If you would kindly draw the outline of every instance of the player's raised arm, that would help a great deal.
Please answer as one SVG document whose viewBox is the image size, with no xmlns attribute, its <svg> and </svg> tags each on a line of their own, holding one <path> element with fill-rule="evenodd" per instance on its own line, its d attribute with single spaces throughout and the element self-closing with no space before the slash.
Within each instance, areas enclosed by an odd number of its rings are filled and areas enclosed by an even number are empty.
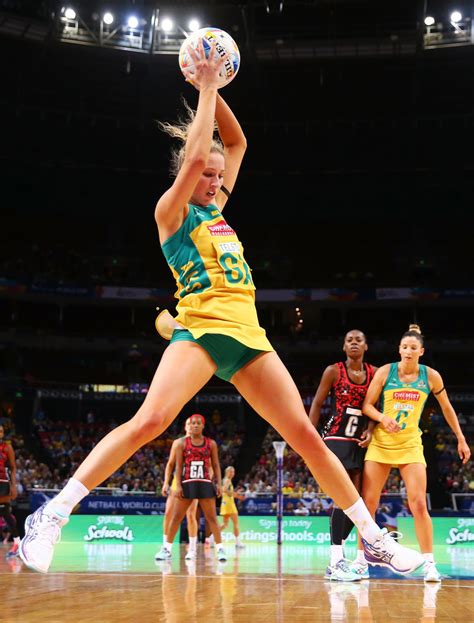
<svg viewBox="0 0 474 623">
<path fill-rule="evenodd" d="M 247 146 L 247 141 L 244 133 L 236 117 L 231 109 L 218 92 L 216 104 L 216 118 L 219 134 L 224 147 L 224 153 L 226 166 L 224 174 L 224 182 L 220 192 L 217 198 L 217 205 L 222 210 L 226 203 L 228 198 L 234 187 Z"/>
<path fill-rule="evenodd" d="M 162 128 L 178 138 L 185 139 L 185 143 L 179 168 L 174 183 L 160 198 L 155 209 L 155 219 L 158 227 L 161 244 L 168 239 L 181 225 L 186 215 L 186 206 L 207 164 L 211 148 L 214 126 L 216 106 L 217 88 L 222 60 L 216 53 L 213 45 L 207 59 L 201 42 L 195 50 L 190 47 L 190 54 L 194 60 L 195 71 L 193 78 L 193 83 L 199 91 L 198 105 L 193 121 L 187 129 L 175 128 L 162 123 Z"/>
</svg>

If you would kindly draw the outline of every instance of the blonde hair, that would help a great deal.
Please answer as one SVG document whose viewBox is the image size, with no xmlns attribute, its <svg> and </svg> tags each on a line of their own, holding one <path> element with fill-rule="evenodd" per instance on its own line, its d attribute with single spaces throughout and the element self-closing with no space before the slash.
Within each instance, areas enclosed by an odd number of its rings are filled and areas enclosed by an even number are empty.
<svg viewBox="0 0 474 623">
<path fill-rule="evenodd" d="M 171 151 L 170 172 L 173 177 L 176 177 L 184 161 L 186 143 L 189 133 L 191 127 L 196 115 L 196 111 L 191 108 L 184 98 L 182 98 L 186 113 L 184 118 L 178 118 L 178 121 L 174 124 L 158 121 L 158 125 L 161 130 L 173 138 L 178 140 L 182 144 L 178 147 L 174 147 Z M 224 156 L 224 147 L 219 138 L 213 138 L 210 149 L 210 153 L 218 153 Z M 217 124 L 215 124 L 214 131 L 217 132 Z"/>
<path fill-rule="evenodd" d="M 227 466 L 224 471 L 225 478 L 226 477 L 228 477 L 228 472 L 232 469 L 234 469 L 235 472 L 235 470 L 233 466 Z"/>
<path fill-rule="evenodd" d="M 420 342 L 423 346 L 424 341 L 423 334 L 422 336 L 421 328 L 418 324 L 412 323 L 409 326 L 408 330 L 402 335 L 402 339 L 406 337 L 416 337 Z"/>
</svg>

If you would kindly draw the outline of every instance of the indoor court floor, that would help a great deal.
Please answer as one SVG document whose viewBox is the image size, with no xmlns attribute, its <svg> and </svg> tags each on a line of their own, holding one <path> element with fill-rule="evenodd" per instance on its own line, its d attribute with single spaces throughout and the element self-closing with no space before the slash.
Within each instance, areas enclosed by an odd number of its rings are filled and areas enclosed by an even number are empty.
<svg viewBox="0 0 474 623">
<path fill-rule="evenodd" d="M 474 548 L 470 545 L 444 548 L 434 553 L 444 579 L 441 584 L 424 583 L 420 572 L 408 577 L 397 576 L 379 568 L 371 568 L 371 579 L 355 583 L 328 582 L 323 577 L 330 548 L 322 546 L 290 544 L 278 547 L 274 544 L 249 544 L 242 551 L 227 543 L 228 562 L 217 563 L 214 550 L 200 545 L 196 563 L 185 562 L 186 547 L 174 545 L 173 561 L 155 563 L 155 548 L 149 544 L 101 544 L 96 542 L 85 544 L 59 543 L 49 574 L 40 574 L 27 569 L 19 559 L 6 560 L 7 545 L 0 546 L 0 622 L 5 623 L 94 623 L 157 622 L 174 623 L 214 622 L 241 623 L 319 621 L 426 623 L 433 621 L 453 621 L 467 623 L 474 620 Z"/>
</svg>

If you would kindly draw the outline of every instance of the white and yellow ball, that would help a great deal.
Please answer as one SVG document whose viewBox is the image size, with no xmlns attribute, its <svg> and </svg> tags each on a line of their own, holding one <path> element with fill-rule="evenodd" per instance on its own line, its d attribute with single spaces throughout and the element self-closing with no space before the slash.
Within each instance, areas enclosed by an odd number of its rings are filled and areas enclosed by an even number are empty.
<svg viewBox="0 0 474 623">
<path fill-rule="evenodd" d="M 240 66 L 240 51 L 234 39 L 225 31 L 217 28 L 209 27 L 199 29 L 188 36 L 184 41 L 181 46 L 179 54 L 179 65 L 182 72 L 190 72 L 191 75 L 190 80 L 192 83 L 192 76 L 194 72 L 194 64 L 188 50 L 191 45 L 194 49 L 199 45 L 199 41 L 202 39 L 204 50 L 207 57 L 213 42 L 216 46 L 216 51 L 224 60 L 220 73 L 220 78 L 219 89 L 230 83 L 236 76 Z"/>
</svg>

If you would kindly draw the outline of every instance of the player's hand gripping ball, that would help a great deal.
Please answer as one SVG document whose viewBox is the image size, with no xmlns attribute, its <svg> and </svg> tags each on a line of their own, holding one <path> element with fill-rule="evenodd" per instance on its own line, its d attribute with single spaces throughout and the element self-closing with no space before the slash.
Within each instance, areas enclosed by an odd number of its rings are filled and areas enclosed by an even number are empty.
<svg viewBox="0 0 474 623">
<path fill-rule="evenodd" d="M 240 66 L 240 53 L 237 45 L 233 38 L 226 32 L 217 28 L 209 27 L 197 30 L 188 36 L 184 41 L 181 46 L 179 54 L 179 65 L 181 70 L 191 83 L 194 70 L 194 63 L 188 50 L 190 46 L 194 49 L 197 48 L 201 39 L 203 44 L 204 50 L 207 58 L 211 49 L 211 45 L 215 44 L 216 53 L 224 60 L 220 72 L 220 80 L 218 88 L 222 88 L 231 82 L 237 74 Z"/>
</svg>

